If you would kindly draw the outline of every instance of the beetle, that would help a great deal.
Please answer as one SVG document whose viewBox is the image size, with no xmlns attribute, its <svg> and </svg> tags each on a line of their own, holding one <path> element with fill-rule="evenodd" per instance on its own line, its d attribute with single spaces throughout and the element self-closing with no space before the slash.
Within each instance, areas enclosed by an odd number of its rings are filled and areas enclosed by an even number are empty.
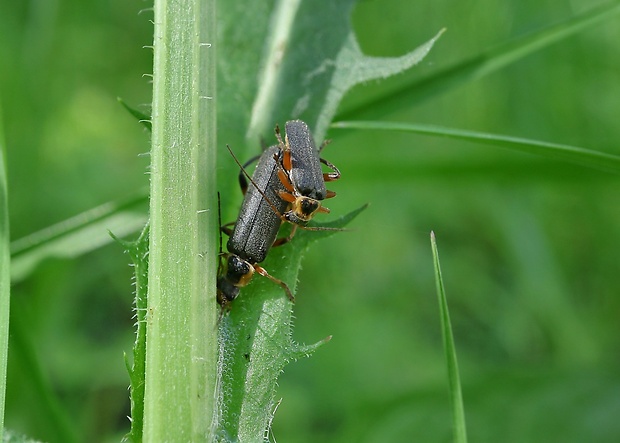
<svg viewBox="0 0 620 443">
<path fill-rule="evenodd" d="M 321 200 L 334 197 L 336 193 L 326 189 L 325 182 L 339 180 L 340 172 L 335 165 L 320 157 L 320 152 L 328 142 L 324 142 L 318 150 L 306 123 L 300 120 L 287 121 L 285 128 L 285 139 L 282 140 L 279 127 L 275 127 L 275 133 L 278 140 L 279 150 L 273 155 L 278 167 L 278 177 L 284 189 L 278 189 L 277 194 L 281 199 L 287 202 L 288 206 L 284 212 L 275 209 L 274 205 L 270 205 L 283 221 L 291 223 L 293 227 L 288 237 L 277 240 L 274 246 L 278 246 L 291 240 L 295 234 L 297 227 L 307 230 L 342 230 L 338 228 L 318 227 L 307 227 L 308 222 L 312 219 L 317 212 L 327 213 L 331 211 L 322 205 Z M 256 159 L 252 158 L 244 165 L 240 165 L 239 183 L 243 191 L 248 188 L 248 180 L 253 181 L 243 168 Z M 332 172 L 323 173 L 321 164 L 325 164 Z"/>
<path fill-rule="evenodd" d="M 330 198 L 336 195 L 333 191 L 326 190 L 325 182 L 338 180 L 341 172 L 331 163 L 320 157 L 320 153 L 327 143 L 323 143 L 319 149 L 317 149 L 307 124 L 299 119 L 286 122 L 285 129 L 285 140 L 283 144 L 278 128 L 276 128 L 276 137 L 284 148 L 280 158 L 282 166 L 288 173 L 288 177 L 296 192 L 303 196 L 319 200 Z M 320 164 L 325 164 L 333 171 L 329 173 L 323 173 Z"/>
<path fill-rule="evenodd" d="M 326 143 L 317 149 L 306 123 L 300 120 L 287 121 L 285 128 L 285 140 L 283 141 L 277 125 L 275 131 L 279 144 L 267 148 L 259 158 L 254 174 L 251 178 L 245 169 L 255 158 L 245 164 L 241 165 L 230 149 L 231 155 L 240 167 L 239 182 L 245 196 L 236 222 L 232 232 L 225 228 L 221 229 L 230 235 L 227 245 L 229 253 L 220 255 L 226 257 L 226 263 L 218 272 L 218 301 L 223 308 L 237 297 L 241 288 L 249 283 L 255 271 L 271 280 L 282 287 L 290 300 L 294 302 L 294 297 L 287 284 L 272 276 L 257 263 L 263 262 L 270 248 L 284 244 L 292 239 L 298 226 L 307 230 L 343 230 L 339 228 L 319 227 L 306 227 L 316 212 L 330 213 L 329 209 L 322 206 L 320 201 L 336 196 L 335 192 L 326 189 L 325 182 L 340 179 L 340 172 L 336 166 L 320 157 L 320 153 Z M 289 236 L 277 240 L 277 234 L 282 221 L 290 222 L 293 226 Z M 331 172 L 323 173 L 321 163 L 330 168 Z M 248 186 L 248 179 L 253 186 Z"/>
<path fill-rule="evenodd" d="M 300 120 L 287 121 L 285 128 L 285 140 L 283 141 L 278 127 L 276 126 L 276 134 L 280 147 L 276 160 L 279 166 L 278 176 L 285 189 L 278 192 L 279 196 L 284 200 L 290 203 L 290 207 L 283 215 L 286 220 L 294 225 L 288 239 L 294 235 L 297 226 L 304 228 L 317 212 L 327 213 L 331 211 L 322 205 L 321 201 L 327 198 L 333 198 L 337 193 L 326 189 L 325 182 L 334 181 L 340 179 L 340 172 L 335 165 L 320 157 L 320 153 L 327 143 L 325 142 L 317 149 L 307 124 Z M 330 168 L 331 172 L 323 173 L 321 163 Z"/>
<path fill-rule="evenodd" d="M 217 283 L 217 296 L 218 302 L 224 309 L 238 296 L 240 289 L 249 283 L 254 273 L 257 272 L 282 287 L 289 299 L 294 303 L 294 296 L 286 283 L 272 276 L 262 267 L 257 264 L 265 260 L 269 250 L 275 242 L 281 223 L 282 214 L 286 209 L 289 203 L 279 198 L 279 193 L 285 189 L 278 176 L 279 167 L 275 161 L 280 146 L 274 145 L 266 150 L 260 157 L 251 181 L 254 185 L 245 189 L 245 195 L 237 219 L 231 232 L 224 227 L 220 229 L 230 235 L 227 245 L 228 253 L 219 254 L 225 258 L 225 265 L 220 261 Z"/>
</svg>

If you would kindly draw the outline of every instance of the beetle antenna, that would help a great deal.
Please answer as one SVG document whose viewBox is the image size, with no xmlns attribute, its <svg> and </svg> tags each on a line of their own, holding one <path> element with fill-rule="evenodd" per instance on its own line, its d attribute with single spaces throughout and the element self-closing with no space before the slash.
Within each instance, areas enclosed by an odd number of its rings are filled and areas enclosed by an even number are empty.
<svg viewBox="0 0 620 443">
<path fill-rule="evenodd" d="M 276 123 L 275 130 L 275 134 L 279 144 L 281 148 L 287 149 L 286 148 L 287 146 L 283 140 L 281 134 L 279 126 Z"/>
<path fill-rule="evenodd" d="M 237 158 L 228 144 L 226 146 L 234 160 L 240 168 L 243 174 L 252 184 L 265 200 L 276 215 L 284 222 L 290 223 L 290 221 L 284 217 L 265 193 L 257 184 L 244 168 L 244 167 Z M 340 228 L 324 227 L 317 226 L 313 227 L 304 226 L 293 223 L 301 229 L 311 231 L 346 231 L 347 229 Z M 282 166 L 278 165 L 276 166 L 280 168 Z"/>
<path fill-rule="evenodd" d="M 285 217 L 278 210 L 265 193 L 256 183 L 253 179 L 247 172 L 243 166 L 236 157 L 229 145 L 226 145 L 230 153 L 237 164 L 241 169 L 243 173 L 249 180 L 269 205 L 276 215 L 283 221 L 287 221 Z"/>
</svg>

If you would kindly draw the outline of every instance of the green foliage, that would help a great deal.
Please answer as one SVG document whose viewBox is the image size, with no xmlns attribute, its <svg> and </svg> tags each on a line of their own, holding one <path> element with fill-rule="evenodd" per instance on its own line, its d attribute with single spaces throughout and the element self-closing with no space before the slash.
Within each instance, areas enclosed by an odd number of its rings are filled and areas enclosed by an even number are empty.
<svg viewBox="0 0 620 443">
<path fill-rule="evenodd" d="M 231 312 L 223 317 L 219 330 L 220 358 L 218 369 L 221 385 L 219 402 L 222 406 L 218 427 L 219 437 L 224 441 L 255 441 L 269 431 L 277 407 L 276 396 L 277 381 L 287 363 L 309 355 L 329 338 L 312 345 L 300 345 L 294 342 L 292 336 L 292 305 L 283 294 L 280 287 L 265 279 L 259 279 L 243 290 L 238 299 L 233 302 Z M 272 250 L 264 266 L 286 282 L 294 282 L 300 267 L 302 256 L 310 242 L 335 234 L 334 230 L 302 231 L 296 234 L 292 242 Z M 328 224 L 318 225 L 333 228 L 342 228 L 355 218 L 365 207 L 361 208 Z M 301 298 L 307 295 L 298 293 Z"/>
<path fill-rule="evenodd" d="M 10 296 L 10 264 L 9 241 L 9 231 L 8 196 L 6 175 L 3 121 L 2 109 L 0 107 L 0 441 L 3 437 L 4 421 L 4 411 L 6 387 L 6 374 L 8 351 L 9 318 Z"/>
<path fill-rule="evenodd" d="M 591 10 L 590 2 L 534 2 L 428 3 L 389 0 L 357 3 L 352 16 L 361 52 L 353 51 L 341 11 L 353 3 L 332 2 L 319 11 L 315 2 L 220 2 L 218 14 L 218 189 L 223 195 L 223 221 L 233 221 L 241 198 L 235 185 L 236 167 L 224 149 L 227 142 L 243 161 L 259 152 L 261 141 L 273 142 L 273 126 L 297 115 L 308 120 L 318 138 L 334 138 L 323 154 L 343 171 L 343 179 L 332 185 L 339 195 L 328 203 L 334 219 L 367 202 L 373 203 L 352 229 L 308 248 L 296 288 L 295 339 L 306 343 L 331 335 L 333 339 L 312 358 L 289 366 L 279 380 L 278 397 L 283 398 L 271 427 L 276 441 L 448 441 L 450 416 L 433 289 L 434 274 L 426 237 L 431 228 L 441 237 L 443 276 L 450 295 L 451 326 L 457 341 L 469 438 L 473 441 L 616 441 L 618 434 L 618 348 L 617 245 L 620 239 L 616 176 L 582 168 L 587 155 L 608 165 L 618 153 L 618 59 L 612 56 L 618 42 L 617 0 Z M 147 183 L 147 132 L 118 106 L 115 96 L 137 104 L 149 101 L 151 87 L 141 74 L 151 73 L 152 51 L 139 49 L 152 43 L 151 17 L 129 2 L 91 5 L 44 2 L 6 2 L 0 8 L 0 27 L 13 38 L 0 40 L 0 56 L 16 62 L 0 76 L 5 111 L 12 238 L 21 239 L 107 201 L 118 202 Z M 37 266 L 24 266 L 13 286 L 6 425 L 43 441 L 118 441 L 128 430 L 127 376 L 121 356 L 131 348 L 131 301 L 126 287 L 131 276 L 116 247 L 86 246 L 93 233 L 70 239 L 59 230 L 47 238 L 67 241 L 47 254 L 43 245 L 15 255 L 14 265 L 35 252 Z M 316 112 L 329 98 L 327 78 L 347 80 L 346 69 L 338 74 L 339 46 L 357 54 L 399 57 L 445 27 L 447 31 L 430 54 L 414 69 L 387 80 L 366 82 L 348 93 L 342 106 L 325 113 Z M 288 303 L 275 285 L 257 276 L 222 322 L 229 326 L 260 304 L 284 313 Z M 334 111 L 339 119 L 389 119 L 441 137 L 418 137 L 414 132 L 329 130 Z M 278 263 L 292 263 L 290 248 L 316 236 L 302 232 L 293 244 L 276 249 L 263 266 L 276 276 L 295 283 L 297 276 Z M 494 134 L 492 143 L 529 143 L 540 157 L 472 145 L 479 135 Z M 560 163 L 543 152 L 566 146 L 589 147 L 571 159 L 577 166 Z M 285 64 L 271 77 L 262 68 L 267 60 Z M 130 213 L 134 232 L 146 217 L 134 209 Z M 107 237 L 104 227 L 124 236 L 103 218 L 96 238 Z M 80 260 L 57 260 L 68 247 Z M 274 29 L 290 29 L 285 46 Z M 295 57 L 278 59 L 280 49 Z M 303 49 L 304 38 L 317 43 Z"/>
<path fill-rule="evenodd" d="M 418 102 L 450 90 L 462 84 L 476 80 L 508 66 L 531 54 L 568 37 L 611 18 L 620 11 L 620 3 L 616 1 L 611 1 L 553 25 L 495 46 L 469 59 L 455 63 L 441 70 L 421 79 L 416 78 L 404 84 L 396 91 L 387 96 L 382 96 L 372 102 L 367 101 L 355 108 L 347 110 L 337 117 L 344 119 L 379 116 L 406 108 Z"/>
<path fill-rule="evenodd" d="M 437 136 L 507 148 L 522 152 L 538 155 L 547 159 L 565 161 L 582 166 L 590 167 L 609 172 L 620 173 L 620 156 L 577 147 L 507 136 L 469 131 L 426 125 L 382 121 L 382 122 L 365 121 L 351 122 L 336 122 L 332 127 L 339 128 L 394 131 L 400 131 Z"/>
<path fill-rule="evenodd" d="M 317 10 L 313 2 L 280 2 L 274 11 L 257 11 L 250 16 L 252 22 L 272 22 L 265 37 L 269 45 L 259 75 L 259 84 L 250 116 L 242 106 L 234 114 L 249 117 L 248 136 L 252 139 L 273 130 L 274 121 L 283 123 L 292 117 L 300 118 L 307 122 L 317 140 L 321 141 L 343 95 L 356 84 L 398 73 L 419 62 L 428 52 L 438 36 L 404 56 L 396 58 L 379 58 L 363 56 L 350 25 L 350 15 L 353 1 L 335 2 Z M 255 441 L 268 432 L 276 406 L 276 382 L 285 365 L 296 355 L 306 353 L 306 347 L 300 348 L 292 342 L 292 307 L 279 287 L 268 282 L 256 282 L 244 289 L 220 327 L 220 386 L 222 411 L 218 423 L 219 436 L 226 441 Z M 306 235 L 319 237 L 318 232 L 300 233 L 291 244 L 272 251 L 264 266 L 272 275 L 285 281 L 294 289 L 306 243 Z M 242 72 L 251 70 L 247 60 L 237 60 Z M 236 25 L 245 28 L 243 15 L 235 20 Z M 229 54 L 224 41 L 223 53 Z M 249 38 L 246 44 L 254 44 Z"/>
<path fill-rule="evenodd" d="M 152 124 L 150 116 L 136 109 L 131 107 L 127 104 L 120 98 L 118 98 L 119 103 L 132 115 L 141 123 L 143 124 L 146 129 L 150 132 L 152 129 Z"/>
<path fill-rule="evenodd" d="M 132 361 L 131 364 L 125 354 L 125 362 L 130 379 L 131 413 L 131 429 L 126 438 L 132 442 L 142 442 L 145 382 L 146 326 L 148 279 L 148 267 L 149 227 L 147 223 L 138 239 L 132 242 L 123 241 L 113 236 L 125 249 L 131 257 L 135 273 L 135 297 L 134 316 L 136 324 L 136 338 L 133 349 Z"/>
<path fill-rule="evenodd" d="M 450 389 L 450 395 L 453 417 L 454 439 L 455 443 L 467 443 L 465 416 L 460 379 L 457 361 L 456 351 L 444 286 L 435 236 L 431 230 L 431 247 L 432 251 L 439 308 L 440 313 L 443 344 L 446 360 L 447 371 Z"/>
<path fill-rule="evenodd" d="M 128 235 L 137 231 L 146 224 L 145 205 L 148 193 L 144 190 L 116 201 L 112 201 L 86 211 L 73 217 L 11 242 L 11 281 L 19 282 L 31 274 L 42 261 L 51 258 L 62 258 L 69 259 L 78 257 L 110 243 L 111 239 L 107 232 L 109 230 L 120 236 Z"/>
<path fill-rule="evenodd" d="M 2 440 L 3 443 L 39 443 L 39 441 L 31 439 L 23 435 L 12 432 L 14 431 L 5 430 Z"/>
</svg>

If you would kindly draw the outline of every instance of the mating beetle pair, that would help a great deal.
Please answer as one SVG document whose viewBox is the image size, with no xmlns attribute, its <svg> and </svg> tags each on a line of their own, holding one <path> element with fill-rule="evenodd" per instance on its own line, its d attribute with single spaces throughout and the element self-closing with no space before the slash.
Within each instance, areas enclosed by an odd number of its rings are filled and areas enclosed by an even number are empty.
<svg viewBox="0 0 620 443">
<path fill-rule="evenodd" d="M 341 176 L 339 171 L 334 165 L 319 157 L 324 144 L 317 150 L 308 127 L 303 121 L 295 120 L 286 123 L 284 142 L 276 126 L 276 134 L 279 143 L 266 149 L 259 159 L 253 177 L 250 178 L 245 169 L 235 158 L 241 169 L 239 180 L 245 195 L 238 217 L 232 232 L 223 226 L 222 230 L 230 235 L 227 245 L 228 253 L 223 255 L 226 259 L 225 267 L 220 263 L 217 282 L 218 303 L 225 309 L 238 295 L 240 288 L 249 283 L 255 271 L 281 286 L 290 300 L 294 302 L 294 296 L 286 283 L 272 276 L 258 264 L 264 261 L 270 248 L 291 241 L 297 227 L 310 230 L 330 229 L 305 226 L 317 212 L 329 213 L 329 209 L 322 206 L 321 201 L 335 196 L 335 193 L 326 189 L 325 182 L 337 180 Z M 288 237 L 276 239 L 282 221 L 291 223 L 293 227 Z M 323 173 L 321 163 L 330 168 L 331 172 Z"/>
</svg>

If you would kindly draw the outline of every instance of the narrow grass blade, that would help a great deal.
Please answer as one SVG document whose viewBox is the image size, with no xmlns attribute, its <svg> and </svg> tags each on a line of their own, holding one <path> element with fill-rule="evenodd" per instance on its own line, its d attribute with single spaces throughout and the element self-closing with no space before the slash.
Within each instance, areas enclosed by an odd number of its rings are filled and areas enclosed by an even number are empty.
<svg viewBox="0 0 620 443">
<path fill-rule="evenodd" d="M 74 258 L 110 243 L 112 239 L 108 234 L 108 230 L 120 237 L 139 231 L 144 225 L 147 219 L 146 210 L 147 194 L 145 190 L 124 199 L 110 202 L 84 212 L 76 216 L 12 242 L 11 247 L 12 264 L 11 271 L 11 278 L 13 282 L 21 281 L 29 275 L 43 260 L 54 257 Z"/>
<path fill-rule="evenodd" d="M 28 308 L 25 303 L 14 303 L 12 319 L 10 327 L 11 337 L 11 356 L 17 361 L 21 362 L 20 367 L 24 371 L 21 375 L 29 380 L 30 387 L 38 404 L 38 409 L 44 412 L 37 418 L 47 425 L 47 438 L 51 441 L 71 443 L 77 443 L 79 440 L 77 436 L 78 431 L 75 426 L 73 419 L 68 413 L 55 389 L 49 375 L 44 369 L 37 349 L 34 340 L 31 336 L 32 325 L 28 321 L 25 312 Z"/>
<path fill-rule="evenodd" d="M 580 32 L 590 28 L 598 23 L 613 18 L 620 10 L 620 1 L 615 0 L 598 7 L 577 15 L 570 19 L 489 49 L 472 58 L 455 64 L 419 80 L 415 79 L 389 94 L 362 103 L 337 115 L 335 119 L 342 120 L 383 116 L 394 111 L 406 109 L 426 99 L 437 95 L 460 85 L 480 78 L 497 71 L 533 53 Z"/>
<path fill-rule="evenodd" d="M 0 108 L 0 441 L 2 440 L 2 436 L 4 424 L 4 409 L 6 389 L 6 375 L 8 351 L 9 320 L 10 298 L 10 263 L 9 240 L 8 197 L 5 163 L 4 146 L 4 137 L 2 119 L 2 113 Z"/>
<path fill-rule="evenodd" d="M 443 340 L 447 366 L 451 401 L 453 412 L 454 443 L 465 443 L 467 442 L 465 417 L 456 352 L 444 288 L 435 236 L 431 231 L 431 243 L 435 272 L 438 301 L 439 303 Z"/>
<path fill-rule="evenodd" d="M 366 121 L 344 121 L 333 123 L 332 127 L 338 128 L 398 131 L 437 136 L 477 143 L 491 145 L 536 155 L 550 159 L 564 161 L 613 173 L 620 174 L 620 156 L 605 153 L 584 148 L 509 136 L 477 132 L 430 125 L 394 122 Z"/>
</svg>

